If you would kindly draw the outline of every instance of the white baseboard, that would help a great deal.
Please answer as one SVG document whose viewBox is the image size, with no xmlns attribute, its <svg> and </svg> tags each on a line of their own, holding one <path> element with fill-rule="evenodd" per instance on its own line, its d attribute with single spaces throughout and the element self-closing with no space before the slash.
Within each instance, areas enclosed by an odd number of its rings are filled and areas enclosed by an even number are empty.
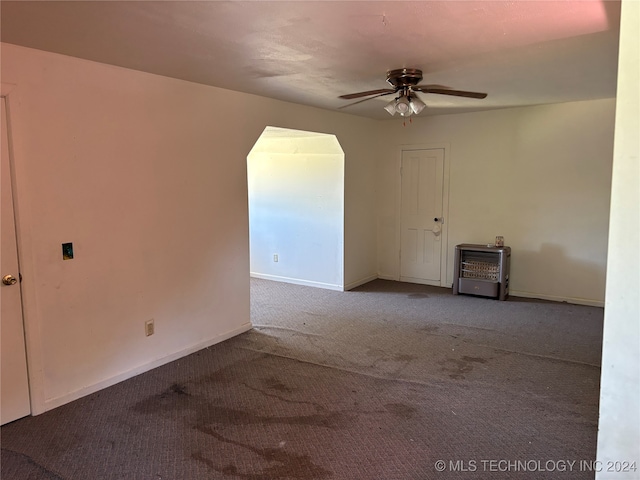
<svg viewBox="0 0 640 480">
<path fill-rule="evenodd" d="M 589 306 L 600 307 L 604 307 L 604 301 L 572 297 L 563 297 L 527 292 L 511 290 L 509 293 L 510 296 L 517 297 L 529 298 L 546 300 L 558 302 L 564 302 L 572 304 Z M 399 281 L 396 277 L 389 275 L 378 274 L 379 279 L 394 281 Z M 442 288 L 452 288 L 452 284 L 448 283 Z M 422 282 L 413 282 L 417 284 Z"/>
<path fill-rule="evenodd" d="M 344 290 L 346 291 L 351 290 L 357 287 L 377 279 L 379 277 L 378 276 L 374 274 L 354 282 L 352 282 L 345 286 Z"/>
<path fill-rule="evenodd" d="M 387 275 L 378 273 L 377 278 L 380 279 L 392 281 L 399 281 L 399 278 L 395 276 L 391 275 Z"/>
<path fill-rule="evenodd" d="M 275 281 L 306 286 L 328 289 L 329 290 L 342 291 L 345 289 L 340 285 L 330 284 L 326 283 L 306 280 L 288 277 L 279 276 L 267 274 L 263 274 L 254 272 L 250 272 L 251 277 Z"/>
<path fill-rule="evenodd" d="M 445 285 L 441 285 L 439 281 L 432 281 L 409 277 L 400 277 L 389 275 L 378 274 L 379 279 L 402 282 L 432 286 L 444 288 L 451 288 L 451 284 L 445 283 Z"/>
<path fill-rule="evenodd" d="M 252 329 L 252 323 L 246 323 L 234 329 L 207 340 L 199 342 L 177 352 L 172 353 L 126 371 L 109 378 L 58 397 L 46 400 L 44 403 L 44 410 L 36 414 L 40 414 L 52 409 L 86 396 L 158 367 L 223 341 Z"/>
<path fill-rule="evenodd" d="M 546 300 L 558 302 L 563 302 L 580 305 L 599 307 L 604 307 L 604 301 L 602 301 L 587 299 L 571 297 L 563 297 L 527 292 L 518 291 L 510 290 L 509 295 L 516 297 L 530 298 Z"/>
<path fill-rule="evenodd" d="M 441 285 L 440 280 L 436 280 L 436 281 L 410 277 L 400 277 L 400 282 L 404 282 L 408 283 L 419 284 L 437 287 L 441 287 Z"/>
</svg>

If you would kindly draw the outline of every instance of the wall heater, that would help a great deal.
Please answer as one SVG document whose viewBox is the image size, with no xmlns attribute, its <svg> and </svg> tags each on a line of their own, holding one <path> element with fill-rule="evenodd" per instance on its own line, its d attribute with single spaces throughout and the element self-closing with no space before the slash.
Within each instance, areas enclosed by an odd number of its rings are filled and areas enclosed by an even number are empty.
<svg viewBox="0 0 640 480">
<path fill-rule="evenodd" d="M 497 298 L 501 300 L 507 300 L 509 293 L 509 275 L 511 247 L 498 247 L 491 245 L 460 244 L 456 246 L 455 251 L 453 294 L 469 294 Z"/>
</svg>

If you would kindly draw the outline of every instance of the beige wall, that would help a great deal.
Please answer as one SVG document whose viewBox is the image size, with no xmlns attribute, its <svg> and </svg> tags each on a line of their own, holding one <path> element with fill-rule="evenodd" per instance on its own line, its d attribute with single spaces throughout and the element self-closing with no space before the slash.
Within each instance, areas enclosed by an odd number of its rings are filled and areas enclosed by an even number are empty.
<svg viewBox="0 0 640 480">
<path fill-rule="evenodd" d="M 453 279 L 453 255 L 455 245 L 461 243 L 492 243 L 497 235 L 504 235 L 506 244 L 512 247 L 511 294 L 597 305 L 603 305 L 613 137 L 614 99 L 601 100 L 499 110 L 464 114 L 417 118 L 404 128 L 400 120 L 387 120 L 385 131 L 385 149 L 379 161 L 378 175 L 379 225 L 379 275 L 390 278 L 398 277 L 398 256 L 397 231 L 399 152 L 402 145 L 423 144 L 446 147 L 450 171 L 448 225 L 447 278 L 449 286 Z"/>
<path fill-rule="evenodd" d="M 266 125 L 336 134 L 345 152 L 345 251 L 345 284 L 375 276 L 376 258 L 374 211 L 373 148 L 367 141 L 377 122 L 343 114 L 305 107 L 5 44 L 2 48 L 2 82 L 15 84 L 8 98 L 14 148 L 17 202 L 33 411 L 39 413 L 249 328 L 249 264 L 246 157 Z M 61 252 L 61 242 L 74 242 L 75 259 L 63 262 Z M 144 321 L 155 318 L 156 335 L 144 337 Z"/>
<path fill-rule="evenodd" d="M 640 386 L 640 97 L 638 87 L 640 83 L 640 36 L 637 29 L 640 24 L 640 3 L 633 1 L 623 1 L 622 9 L 613 172 L 604 328 L 597 460 L 602 463 L 596 476 L 597 480 L 616 479 L 637 479 L 640 475 Z M 615 462 L 633 462 L 636 470 L 615 471 L 623 464 Z"/>
</svg>

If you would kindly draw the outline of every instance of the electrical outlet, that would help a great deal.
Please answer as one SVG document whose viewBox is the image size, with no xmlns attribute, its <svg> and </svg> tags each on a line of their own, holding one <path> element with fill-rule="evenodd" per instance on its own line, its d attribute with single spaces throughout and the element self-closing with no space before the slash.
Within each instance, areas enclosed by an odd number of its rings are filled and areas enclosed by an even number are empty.
<svg viewBox="0 0 640 480">
<path fill-rule="evenodd" d="M 274 254 L 273 257 L 273 261 L 277 263 L 279 261 L 278 254 Z"/>
<path fill-rule="evenodd" d="M 146 336 L 150 336 L 154 334 L 154 319 L 152 319 L 145 322 L 145 332 Z"/>
</svg>

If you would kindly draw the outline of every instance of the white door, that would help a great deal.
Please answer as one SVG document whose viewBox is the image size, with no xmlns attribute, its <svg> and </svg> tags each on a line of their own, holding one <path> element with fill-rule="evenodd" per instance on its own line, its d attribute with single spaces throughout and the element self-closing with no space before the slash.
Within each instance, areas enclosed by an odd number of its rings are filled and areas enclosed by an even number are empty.
<svg viewBox="0 0 640 480">
<path fill-rule="evenodd" d="M 0 300 L 1 306 L 0 335 L 1 339 L 0 346 L 0 425 L 31 414 L 30 403 L 21 297 L 21 288 L 19 280 L 18 260 L 9 157 L 6 108 L 5 99 L 1 97 L 2 108 L 1 128 L 2 132 L 1 143 L 1 232 L 0 275 L 3 279 L 0 283 Z"/>
<path fill-rule="evenodd" d="M 444 149 L 403 150 L 401 170 L 401 223 L 400 280 L 441 286 L 441 269 L 443 249 L 442 235 L 443 217 Z"/>
</svg>

